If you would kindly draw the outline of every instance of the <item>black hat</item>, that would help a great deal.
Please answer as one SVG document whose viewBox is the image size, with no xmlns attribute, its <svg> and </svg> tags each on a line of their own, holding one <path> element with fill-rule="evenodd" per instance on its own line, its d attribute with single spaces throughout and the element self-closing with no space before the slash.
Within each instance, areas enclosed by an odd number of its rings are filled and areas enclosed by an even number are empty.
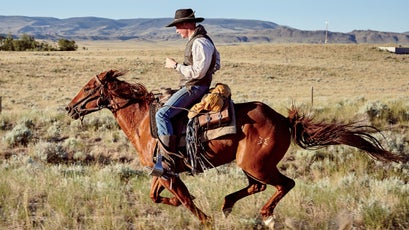
<svg viewBox="0 0 409 230">
<path fill-rule="evenodd" d="M 192 9 L 177 9 L 175 13 L 174 21 L 165 27 L 170 27 L 174 26 L 179 23 L 191 21 L 189 22 L 201 22 L 205 19 L 200 17 L 196 18 Z"/>
</svg>

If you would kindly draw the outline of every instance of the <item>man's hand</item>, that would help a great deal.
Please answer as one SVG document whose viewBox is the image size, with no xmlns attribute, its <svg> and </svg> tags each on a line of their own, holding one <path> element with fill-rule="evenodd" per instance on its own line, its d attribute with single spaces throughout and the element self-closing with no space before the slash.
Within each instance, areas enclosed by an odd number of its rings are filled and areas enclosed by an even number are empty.
<svg viewBox="0 0 409 230">
<path fill-rule="evenodd" d="M 166 68 L 170 68 L 175 69 L 175 67 L 177 63 L 173 58 L 166 58 L 165 67 Z"/>
</svg>

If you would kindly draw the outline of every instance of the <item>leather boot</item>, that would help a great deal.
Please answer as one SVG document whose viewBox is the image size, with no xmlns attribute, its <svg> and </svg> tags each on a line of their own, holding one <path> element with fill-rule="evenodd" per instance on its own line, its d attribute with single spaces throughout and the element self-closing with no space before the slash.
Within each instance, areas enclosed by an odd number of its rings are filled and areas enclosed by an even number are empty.
<svg viewBox="0 0 409 230">
<path fill-rule="evenodd" d="M 159 147 L 159 153 L 158 151 L 156 162 L 152 170 L 148 175 L 160 177 L 165 175 L 167 172 L 167 174 L 176 175 L 172 172 L 170 172 L 164 169 L 162 163 L 162 154 L 167 155 L 169 155 L 169 153 L 175 153 L 177 148 L 176 138 L 177 137 L 173 135 L 169 136 L 162 135 L 164 136 L 159 136 L 159 142 L 160 140 Z"/>
<path fill-rule="evenodd" d="M 161 135 L 163 136 L 159 136 L 159 139 L 162 144 L 162 147 L 166 148 L 160 150 L 165 151 L 164 155 L 165 154 L 167 153 L 165 152 L 176 153 L 177 145 L 176 140 L 176 136 L 174 135 L 169 135 L 171 136 L 165 135 Z"/>
</svg>

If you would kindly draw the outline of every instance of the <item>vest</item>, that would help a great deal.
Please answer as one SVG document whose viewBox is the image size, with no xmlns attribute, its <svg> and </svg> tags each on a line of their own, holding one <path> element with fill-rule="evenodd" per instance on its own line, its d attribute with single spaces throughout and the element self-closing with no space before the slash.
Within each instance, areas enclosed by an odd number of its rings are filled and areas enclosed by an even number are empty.
<svg viewBox="0 0 409 230">
<path fill-rule="evenodd" d="M 208 86 L 208 88 L 211 84 L 213 72 L 216 61 L 216 48 L 214 48 L 215 50 L 213 51 L 212 60 L 208 70 L 206 74 L 203 78 L 197 79 L 192 79 L 186 80 L 183 76 L 182 78 L 179 85 L 182 86 L 180 87 L 185 86 L 189 89 L 193 86 Z M 195 33 L 193 36 L 186 45 L 184 53 L 184 60 L 183 64 L 186 65 L 193 65 L 193 60 L 192 49 L 193 43 L 197 38 L 201 38 L 203 37 L 207 39 L 214 45 L 213 41 L 211 39 L 206 33 L 207 33 L 204 28 L 203 26 L 199 25 L 196 29 Z"/>
</svg>

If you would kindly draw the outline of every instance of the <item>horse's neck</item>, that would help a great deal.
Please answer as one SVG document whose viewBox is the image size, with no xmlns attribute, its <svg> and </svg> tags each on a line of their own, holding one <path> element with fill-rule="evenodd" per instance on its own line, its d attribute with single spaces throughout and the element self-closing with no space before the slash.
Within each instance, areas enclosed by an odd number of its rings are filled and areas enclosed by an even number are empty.
<svg viewBox="0 0 409 230">
<path fill-rule="evenodd" d="M 150 130 L 149 104 L 141 104 L 136 103 L 128 106 L 125 108 L 120 109 L 113 113 L 119 125 L 125 134 L 131 142 L 135 148 L 140 158 L 140 163 L 143 165 L 148 166 L 152 165 L 152 157 L 154 145 L 153 143 L 155 140 L 151 137 Z"/>
</svg>

